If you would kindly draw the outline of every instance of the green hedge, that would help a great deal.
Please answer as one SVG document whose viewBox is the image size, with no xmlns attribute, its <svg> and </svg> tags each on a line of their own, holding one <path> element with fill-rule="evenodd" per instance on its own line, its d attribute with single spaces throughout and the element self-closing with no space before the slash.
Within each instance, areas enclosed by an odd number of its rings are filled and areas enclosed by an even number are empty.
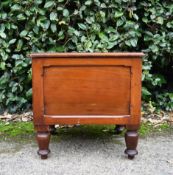
<svg viewBox="0 0 173 175">
<path fill-rule="evenodd" d="M 50 51 L 63 52 L 69 52 L 73 51 L 82 52 L 105 52 L 128 51 L 144 51 L 146 55 L 143 62 L 143 98 L 145 102 L 150 101 L 157 106 L 170 111 L 173 107 L 173 91 L 170 87 L 173 80 L 170 73 L 172 71 L 173 41 L 173 2 L 169 1 L 155 0 L 140 1 L 134 0 L 54 0 L 7 0 L 0 3 L 0 94 L 0 105 L 1 111 L 7 109 L 11 112 L 21 111 L 30 108 L 32 94 L 31 85 L 31 60 L 26 56 L 32 52 Z"/>
</svg>

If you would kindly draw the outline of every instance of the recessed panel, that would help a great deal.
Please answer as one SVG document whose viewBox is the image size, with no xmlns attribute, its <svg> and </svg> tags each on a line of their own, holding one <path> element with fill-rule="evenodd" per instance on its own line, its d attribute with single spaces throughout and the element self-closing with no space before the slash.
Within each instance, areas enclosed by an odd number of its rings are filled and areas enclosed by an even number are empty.
<svg viewBox="0 0 173 175">
<path fill-rule="evenodd" d="M 120 66 L 97 66 L 56 66 L 44 67 L 43 89 L 44 91 L 44 113 L 48 115 L 128 115 L 130 112 L 129 106 L 130 102 L 130 67 Z"/>
</svg>

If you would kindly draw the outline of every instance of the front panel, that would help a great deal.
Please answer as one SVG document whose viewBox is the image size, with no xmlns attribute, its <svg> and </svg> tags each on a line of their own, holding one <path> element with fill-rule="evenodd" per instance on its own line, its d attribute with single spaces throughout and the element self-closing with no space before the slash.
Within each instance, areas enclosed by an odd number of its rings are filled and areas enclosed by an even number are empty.
<svg viewBox="0 0 173 175">
<path fill-rule="evenodd" d="M 47 115 L 126 115 L 130 114 L 130 79 L 131 71 L 130 67 L 109 65 L 109 66 L 88 65 L 60 66 L 56 66 L 44 67 L 43 73 L 43 77 L 44 107 L 44 113 Z"/>
</svg>

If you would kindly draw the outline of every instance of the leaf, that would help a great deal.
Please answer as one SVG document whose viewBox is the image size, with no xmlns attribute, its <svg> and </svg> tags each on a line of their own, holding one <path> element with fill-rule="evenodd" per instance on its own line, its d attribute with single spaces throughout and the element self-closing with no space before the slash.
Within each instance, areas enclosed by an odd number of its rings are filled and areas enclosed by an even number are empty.
<svg viewBox="0 0 173 175">
<path fill-rule="evenodd" d="M 54 1 L 49 1 L 45 3 L 44 8 L 49 8 L 54 6 L 55 5 Z"/>
<path fill-rule="evenodd" d="M 26 97 L 29 98 L 33 97 L 32 96 L 32 88 L 30 88 L 26 93 Z"/>
<path fill-rule="evenodd" d="M 12 88 L 12 92 L 15 92 L 17 90 L 17 86 L 13 86 Z"/>
<path fill-rule="evenodd" d="M 18 39 L 16 51 L 20 51 L 23 45 L 23 40 L 20 39 L 19 41 Z"/>
<path fill-rule="evenodd" d="M 131 44 L 130 40 L 125 40 L 125 44 L 130 47 L 131 45 Z"/>
<path fill-rule="evenodd" d="M 119 18 L 119 17 L 123 16 L 123 12 L 120 12 L 116 11 L 114 16 L 115 18 Z"/>
<path fill-rule="evenodd" d="M 0 37 L 5 39 L 6 38 L 6 34 L 4 32 L 0 31 Z"/>
<path fill-rule="evenodd" d="M 136 47 L 137 45 L 137 40 L 135 39 L 131 39 L 130 42 L 133 47 Z"/>
<path fill-rule="evenodd" d="M 22 14 L 18 14 L 20 15 L 17 15 L 18 20 L 22 20 L 21 21 L 26 19 L 26 17 Z"/>
<path fill-rule="evenodd" d="M 156 45 L 152 45 L 148 47 L 150 48 L 152 52 L 156 53 L 160 50 L 159 49 Z"/>
<path fill-rule="evenodd" d="M 69 11 L 66 9 L 63 10 L 63 15 L 64 17 L 68 17 L 69 15 Z"/>
<path fill-rule="evenodd" d="M 139 16 L 138 18 L 137 14 L 133 14 L 133 18 L 137 20 L 139 20 Z"/>
<path fill-rule="evenodd" d="M 162 25 L 164 22 L 163 17 L 159 17 L 156 19 L 157 23 Z"/>
<path fill-rule="evenodd" d="M 13 5 L 11 8 L 14 12 L 15 11 L 22 9 L 20 8 L 22 7 L 18 4 Z"/>
<path fill-rule="evenodd" d="M 50 21 L 49 20 L 45 20 L 47 21 L 44 21 L 44 23 L 41 23 L 41 25 L 45 31 L 46 30 L 48 29 L 50 25 Z"/>
<path fill-rule="evenodd" d="M 146 96 L 150 96 L 152 94 L 146 89 L 148 88 L 143 87 L 142 90 L 142 94 Z"/>
<path fill-rule="evenodd" d="M 102 32 L 99 33 L 99 38 L 104 42 L 108 42 L 108 37 Z"/>
<path fill-rule="evenodd" d="M 53 21 L 57 19 L 57 13 L 53 12 L 51 12 L 50 15 L 50 20 Z"/>
<path fill-rule="evenodd" d="M 27 35 L 28 31 L 24 30 L 20 33 L 20 37 L 25 37 Z"/>
<path fill-rule="evenodd" d="M 148 19 L 145 17 L 143 17 L 142 20 L 144 23 L 148 23 Z"/>
<path fill-rule="evenodd" d="M 117 22 L 117 27 L 121 26 L 124 22 L 122 19 L 118 19 Z"/>
<path fill-rule="evenodd" d="M 9 44 L 14 44 L 16 41 L 16 39 L 11 39 L 9 42 Z"/>
<path fill-rule="evenodd" d="M 107 49 L 112 49 L 116 44 L 117 46 L 117 42 L 116 41 L 114 42 L 109 42 L 108 45 Z"/>
<path fill-rule="evenodd" d="M 6 66 L 5 62 L 1 62 L 0 65 L 1 70 L 5 70 L 5 66 Z"/>
<path fill-rule="evenodd" d="M 87 28 L 85 24 L 79 23 L 78 24 L 79 28 L 83 30 L 87 30 Z"/>
<path fill-rule="evenodd" d="M 92 1 L 91 0 L 87 0 L 85 3 L 85 5 L 89 5 L 88 6 L 92 4 Z"/>
<path fill-rule="evenodd" d="M 42 0 L 35 0 L 34 3 L 36 4 L 40 4 L 44 1 Z"/>
<path fill-rule="evenodd" d="M 88 41 L 85 42 L 85 49 L 89 49 L 92 45 L 92 42 L 88 40 Z"/>
<path fill-rule="evenodd" d="M 64 39 L 64 32 L 62 31 L 61 30 L 58 34 L 58 38 L 59 36 L 58 40 L 60 40 Z"/>
<path fill-rule="evenodd" d="M 51 29 L 54 34 L 57 30 L 56 24 L 51 24 L 50 29 L 51 27 Z"/>
</svg>

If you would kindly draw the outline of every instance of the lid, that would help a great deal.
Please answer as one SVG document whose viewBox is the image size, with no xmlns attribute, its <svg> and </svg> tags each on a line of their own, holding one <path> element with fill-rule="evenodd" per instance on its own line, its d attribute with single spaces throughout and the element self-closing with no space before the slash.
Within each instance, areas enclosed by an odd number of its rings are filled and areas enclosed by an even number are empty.
<svg viewBox="0 0 173 175">
<path fill-rule="evenodd" d="M 145 55 L 143 54 L 145 53 L 139 52 L 110 52 L 106 53 L 108 52 L 100 53 L 102 52 L 95 53 L 97 52 L 93 53 L 89 53 L 69 52 L 63 53 L 49 52 L 51 53 L 47 52 L 43 53 L 39 52 L 41 53 L 32 53 L 28 56 L 30 57 L 33 58 L 77 58 L 81 57 L 79 58 L 88 57 L 111 57 L 109 58 L 114 57 L 120 57 L 124 58 L 122 57 L 128 58 L 126 57 L 136 58 L 140 58 Z"/>
</svg>

